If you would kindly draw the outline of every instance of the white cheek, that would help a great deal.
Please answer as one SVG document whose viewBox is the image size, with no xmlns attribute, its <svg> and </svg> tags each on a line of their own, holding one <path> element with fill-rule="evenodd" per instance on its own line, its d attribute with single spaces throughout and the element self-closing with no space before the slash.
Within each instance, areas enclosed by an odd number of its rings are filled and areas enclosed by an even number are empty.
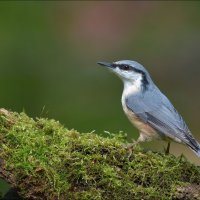
<svg viewBox="0 0 200 200">
<path fill-rule="evenodd" d="M 114 71 L 116 72 L 114 73 L 121 74 L 122 73 L 120 69 L 117 67 Z"/>
<path fill-rule="evenodd" d="M 123 71 L 118 68 L 117 67 L 114 71 L 120 78 L 125 79 L 133 79 L 134 77 L 134 75 L 128 71 Z"/>
<path fill-rule="evenodd" d="M 128 71 L 126 72 L 127 71 L 123 72 L 123 76 L 125 79 L 135 81 L 133 82 L 141 80 L 141 75 L 136 73 L 133 73 Z"/>
<path fill-rule="evenodd" d="M 123 74 L 126 79 L 132 80 L 136 80 L 137 79 L 137 75 L 134 74 L 129 72 L 124 72 L 124 74 Z"/>
<path fill-rule="evenodd" d="M 118 68 L 117 68 L 113 70 L 114 72 L 115 73 L 122 79 L 124 83 L 124 87 L 125 91 L 124 92 L 128 93 L 126 94 L 132 93 L 136 93 L 140 91 L 141 89 L 141 82 L 142 78 L 141 74 L 135 73 L 134 73 L 131 71 L 123 71 Z"/>
</svg>

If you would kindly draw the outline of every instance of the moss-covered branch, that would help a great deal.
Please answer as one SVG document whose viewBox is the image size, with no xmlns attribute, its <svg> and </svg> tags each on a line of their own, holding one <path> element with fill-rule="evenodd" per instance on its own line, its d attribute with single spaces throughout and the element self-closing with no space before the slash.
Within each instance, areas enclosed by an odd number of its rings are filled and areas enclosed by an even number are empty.
<svg viewBox="0 0 200 200">
<path fill-rule="evenodd" d="M 0 176 L 14 187 L 18 189 L 21 196 L 25 199 L 50 199 L 54 200 L 59 199 L 63 200 L 74 199 L 120 199 L 118 200 L 141 199 L 200 199 L 200 169 L 184 159 L 174 157 L 173 155 L 164 155 L 159 153 L 145 152 L 138 147 L 135 148 L 129 159 L 127 156 L 127 151 L 124 147 L 123 136 L 119 134 L 108 138 L 102 137 L 94 133 L 79 133 L 74 130 L 65 129 L 58 121 L 39 118 L 34 120 L 23 113 L 19 114 L 2 109 L 0 111 Z"/>
</svg>

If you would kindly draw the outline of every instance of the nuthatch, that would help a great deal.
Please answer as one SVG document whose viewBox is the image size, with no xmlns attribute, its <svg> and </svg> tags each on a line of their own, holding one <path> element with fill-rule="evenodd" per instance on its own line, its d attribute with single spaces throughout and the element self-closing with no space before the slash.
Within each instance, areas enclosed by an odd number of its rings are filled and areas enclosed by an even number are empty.
<svg viewBox="0 0 200 200">
<path fill-rule="evenodd" d="M 125 60 L 115 62 L 111 63 L 103 62 L 98 62 L 98 64 L 105 66 L 120 77 L 124 84 L 124 88 L 121 101 L 122 101 L 123 110 L 133 125 L 138 129 L 139 129 L 140 135 L 137 142 L 141 142 L 150 141 L 153 139 L 162 139 L 168 141 L 168 146 L 167 151 L 169 151 L 170 141 L 174 141 L 180 143 L 186 144 L 190 148 L 200 157 L 200 144 L 195 140 L 183 119 L 168 99 L 158 88 L 154 83 L 146 69 L 140 64 L 134 61 L 126 60 Z"/>
</svg>

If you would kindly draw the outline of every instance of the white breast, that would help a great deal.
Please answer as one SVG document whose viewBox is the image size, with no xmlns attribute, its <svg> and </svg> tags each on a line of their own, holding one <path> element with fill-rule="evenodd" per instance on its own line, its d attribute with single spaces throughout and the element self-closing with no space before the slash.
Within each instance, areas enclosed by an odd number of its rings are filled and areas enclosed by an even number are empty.
<svg viewBox="0 0 200 200">
<path fill-rule="evenodd" d="M 139 92 L 141 92 L 141 78 L 138 78 L 135 82 L 134 80 L 134 84 L 133 82 L 124 81 L 124 88 L 121 101 L 122 103 L 123 109 L 127 115 L 128 112 L 130 112 L 127 107 L 126 104 L 126 100 L 124 99 L 130 95 L 133 95 Z"/>
<path fill-rule="evenodd" d="M 156 130 L 151 127 L 147 124 L 138 118 L 135 114 L 135 113 L 128 109 L 126 105 L 126 97 L 127 97 L 131 94 L 136 94 L 134 93 L 140 92 L 141 89 L 142 88 L 137 85 L 131 85 L 133 86 L 126 84 L 128 85 L 124 85 L 124 90 L 122 95 L 122 99 L 121 100 L 123 109 L 125 113 L 130 121 L 140 132 L 140 134 L 142 134 L 144 138 L 144 140 L 150 140 L 150 138 L 159 138 L 159 136 L 156 132 Z"/>
</svg>

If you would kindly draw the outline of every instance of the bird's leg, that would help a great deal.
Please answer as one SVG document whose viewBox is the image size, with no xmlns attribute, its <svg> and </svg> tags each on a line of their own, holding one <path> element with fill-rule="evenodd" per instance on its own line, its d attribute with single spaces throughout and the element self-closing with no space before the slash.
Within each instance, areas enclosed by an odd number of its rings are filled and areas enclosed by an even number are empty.
<svg viewBox="0 0 200 200">
<path fill-rule="evenodd" d="M 170 143 L 169 141 L 166 149 L 165 152 L 166 155 L 169 154 L 170 147 Z"/>
<path fill-rule="evenodd" d="M 128 151 L 128 158 L 130 158 L 131 154 L 132 156 L 133 150 L 136 146 L 137 145 L 141 142 L 144 142 L 145 140 L 144 136 L 142 135 L 144 134 L 140 134 L 139 138 L 138 138 L 136 142 L 134 139 L 134 141 L 126 146 L 126 147 Z"/>
<path fill-rule="evenodd" d="M 137 139 L 137 141 L 133 140 L 135 141 L 132 141 L 132 143 L 128 144 L 126 147 L 128 151 L 128 159 L 132 154 L 133 150 L 135 147 L 139 142 Z"/>
<path fill-rule="evenodd" d="M 131 143 L 126 146 L 128 153 L 128 157 L 127 155 L 128 159 L 128 161 L 131 156 L 133 152 L 133 150 L 137 144 L 139 142 L 135 141 Z"/>
</svg>

